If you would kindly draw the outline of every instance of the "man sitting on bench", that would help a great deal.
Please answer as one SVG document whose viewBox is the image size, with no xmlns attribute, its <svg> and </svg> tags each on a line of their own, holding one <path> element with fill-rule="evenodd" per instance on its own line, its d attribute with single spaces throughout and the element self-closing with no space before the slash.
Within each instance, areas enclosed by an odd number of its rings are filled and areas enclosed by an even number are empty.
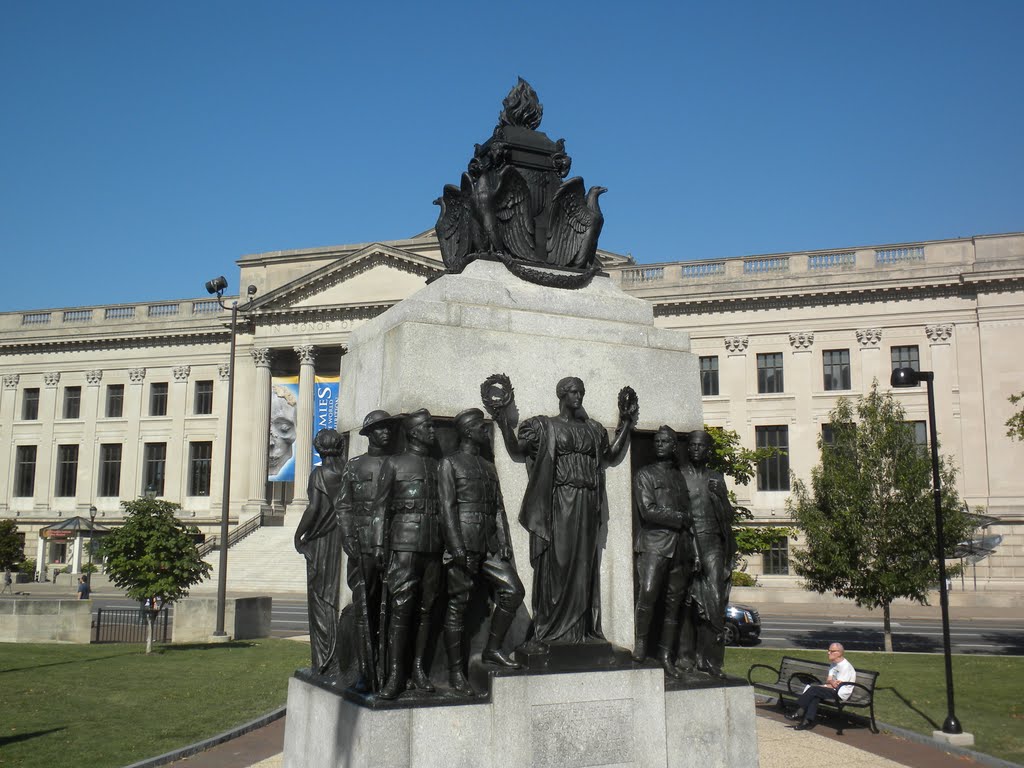
<svg viewBox="0 0 1024 768">
<path fill-rule="evenodd" d="M 795 730 L 805 730 L 813 727 L 818 707 L 820 701 L 835 703 L 848 700 L 853 691 L 853 686 L 841 684 L 856 682 L 856 672 L 853 666 L 844 656 L 844 646 L 839 643 L 831 643 L 828 652 L 830 666 L 825 683 L 806 686 L 799 698 L 795 712 L 787 715 L 788 719 L 801 721 L 795 726 Z"/>
</svg>

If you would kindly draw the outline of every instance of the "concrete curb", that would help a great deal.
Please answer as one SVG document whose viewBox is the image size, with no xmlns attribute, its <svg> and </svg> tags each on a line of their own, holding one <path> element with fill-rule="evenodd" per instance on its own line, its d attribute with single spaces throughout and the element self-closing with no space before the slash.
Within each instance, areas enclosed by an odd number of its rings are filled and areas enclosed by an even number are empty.
<svg viewBox="0 0 1024 768">
<path fill-rule="evenodd" d="M 925 735 L 880 721 L 876 721 L 879 730 L 888 732 L 905 740 L 931 747 L 949 754 L 970 758 L 984 765 L 994 768 L 1024 768 L 1022 765 L 1004 760 L 994 756 L 939 741 Z M 761 694 L 755 694 L 755 700 L 761 703 L 774 704 L 778 702 L 777 698 Z M 856 713 L 846 713 L 851 717 L 863 717 Z"/>
<path fill-rule="evenodd" d="M 283 706 L 249 722 L 202 741 L 150 758 L 130 764 L 124 768 L 156 768 L 193 755 L 234 739 L 265 726 L 285 716 L 287 707 Z"/>
</svg>

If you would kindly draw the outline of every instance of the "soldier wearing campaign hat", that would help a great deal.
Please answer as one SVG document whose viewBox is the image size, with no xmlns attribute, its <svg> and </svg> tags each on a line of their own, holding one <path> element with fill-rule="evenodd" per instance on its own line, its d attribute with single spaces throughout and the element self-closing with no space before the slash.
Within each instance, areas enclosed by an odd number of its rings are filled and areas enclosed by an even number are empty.
<svg viewBox="0 0 1024 768">
<path fill-rule="evenodd" d="M 446 549 L 450 559 L 447 573 L 448 597 L 444 633 L 451 688 L 458 693 L 472 696 L 475 692 L 465 677 L 464 632 L 464 616 L 474 584 L 477 580 L 484 580 L 492 591 L 495 603 L 487 644 L 482 654 L 482 661 L 506 667 L 519 668 L 519 664 L 502 650 L 502 644 L 525 593 L 512 561 L 512 546 L 507 519 L 495 465 L 481 455 L 481 450 L 489 444 L 489 426 L 481 409 L 471 408 L 455 416 L 455 423 L 460 439 L 459 451 L 441 460 L 438 485 Z"/>
<path fill-rule="evenodd" d="M 351 458 L 345 466 L 334 508 L 342 534 L 342 546 L 348 558 L 347 582 L 352 592 L 356 621 L 359 673 L 354 687 L 360 691 L 370 690 L 375 680 L 373 661 L 374 638 L 378 631 L 384 556 L 383 548 L 378 546 L 383 520 L 374 515 L 373 502 L 377 495 L 382 465 L 395 442 L 397 422 L 386 410 L 374 410 L 365 416 L 360 434 L 369 438 L 369 447 L 367 453 Z"/>
<path fill-rule="evenodd" d="M 414 687 L 424 691 L 435 691 L 424 669 L 424 660 L 431 629 L 430 616 L 439 591 L 442 570 L 441 557 L 444 547 L 440 521 L 437 479 L 439 462 L 429 454 L 436 441 L 431 413 L 423 408 L 405 416 L 401 422 L 407 450 L 384 460 L 373 513 L 385 522 L 377 545 L 383 549 L 386 535 L 390 557 L 385 578 L 390 597 L 390 621 L 387 651 L 388 658 L 387 679 L 379 693 L 383 699 L 394 699 L 405 689 L 408 646 L 418 606 L 419 619 L 415 632 L 411 677 Z"/>
</svg>

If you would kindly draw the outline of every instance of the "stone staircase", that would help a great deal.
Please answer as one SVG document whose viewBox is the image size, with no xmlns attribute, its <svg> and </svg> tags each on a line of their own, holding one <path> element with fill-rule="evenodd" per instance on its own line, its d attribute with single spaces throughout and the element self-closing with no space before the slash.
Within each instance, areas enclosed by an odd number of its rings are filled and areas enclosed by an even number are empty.
<svg viewBox="0 0 1024 768">
<path fill-rule="evenodd" d="M 272 594 L 295 593 L 298 598 L 306 595 L 306 578 L 305 559 L 295 551 L 293 541 L 299 516 L 286 516 L 283 526 L 261 527 L 228 550 L 227 591 L 229 595 L 248 593 Z M 205 558 L 213 567 L 210 578 L 191 590 L 193 594 L 216 592 L 218 576 L 219 551 L 213 551 Z"/>
</svg>

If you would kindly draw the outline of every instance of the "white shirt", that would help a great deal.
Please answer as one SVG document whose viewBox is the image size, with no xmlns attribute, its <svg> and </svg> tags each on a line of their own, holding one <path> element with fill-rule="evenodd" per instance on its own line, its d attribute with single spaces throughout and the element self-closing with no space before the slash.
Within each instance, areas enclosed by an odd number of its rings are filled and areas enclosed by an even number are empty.
<svg viewBox="0 0 1024 768">
<path fill-rule="evenodd" d="M 844 658 L 839 661 L 831 664 L 828 674 L 828 680 L 836 679 L 840 682 L 856 682 L 856 671 L 849 661 Z M 840 699 L 844 701 L 848 700 L 854 690 L 852 686 L 843 686 L 838 689 L 838 695 Z"/>
</svg>

